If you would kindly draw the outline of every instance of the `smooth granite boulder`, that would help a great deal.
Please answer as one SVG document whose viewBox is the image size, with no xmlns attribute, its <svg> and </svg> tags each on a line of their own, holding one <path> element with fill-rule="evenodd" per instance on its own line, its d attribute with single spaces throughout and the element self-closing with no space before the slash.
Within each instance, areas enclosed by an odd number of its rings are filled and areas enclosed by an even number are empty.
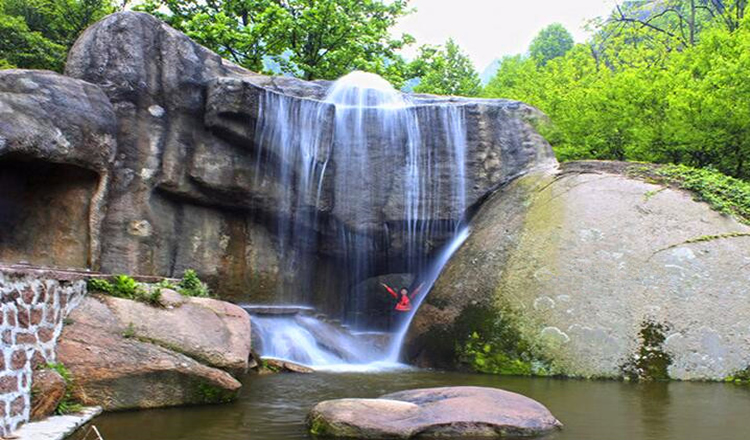
<svg viewBox="0 0 750 440">
<path fill-rule="evenodd" d="M 168 310 L 124 299 L 95 295 L 86 298 L 68 317 L 70 323 L 64 327 L 57 349 L 57 359 L 71 371 L 75 386 L 72 394 L 84 404 L 101 406 L 107 410 L 159 407 L 192 404 L 225 402 L 234 398 L 242 385 L 229 372 L 238 374 L 247 370 L 250 351 L 250 329 L 249 316 L 239 307 L 219 301 L 205 298 L 192 298 L 183 304 Z"/>
<path fill-rule="evenodd" d="M 513 436 L 531 436 L 545 434 L 561 428 L 562 424 L 540 403 L 518 394 L 498 389 L 477 387 L 445 387 L 404 391 L 386 395 L 376 399 L 341 399 L 322 402 L 313 407 L 307 420 L 311 433 L 316 436 L 339 438 L 378 439 L 401 439 L 441 437 L 457 438 L 497 438 Z"/>
<path fill-rule="evenodd" d="M 637 377 L 657 379 L 720 380 L 748 367 L 750 358 L 750 226 L 712 209 L 690 192 L 634 176 L 633 170 L 644 165 L 610 162 L 565 163 L 558 172 L 527 175 L 492 195 L 472 221 L 470 237 L 449 261 L 413 322 L 405 346 L 406 355 L 423 366 L 468 367 L 488 372 L 532 373 L 592 377 Z M 472 363 L 472 354 L 456 348 L 487 348 L 481 363 Z"/>
</svg>

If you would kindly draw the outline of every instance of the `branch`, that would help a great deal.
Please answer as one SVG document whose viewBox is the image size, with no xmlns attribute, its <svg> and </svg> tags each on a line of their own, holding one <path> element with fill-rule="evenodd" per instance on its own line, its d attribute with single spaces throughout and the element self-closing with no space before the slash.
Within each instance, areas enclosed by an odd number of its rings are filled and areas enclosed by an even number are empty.
<svg viewBox="0 0 750 440">
<path fill-rule="evenodd" d="M 646 21 L 628 17 L 624 14 L 619 4 L 616 4 L 616 8 L 621 18 L 615 19 L 615 21 L 628 23 L 639 24 L 643 27 L 646 27 L 653 30 L 664 34 L 670 37 L 675 38 L 679 40 L 684 44 L 687 42 L 684 39 L 667 30 L 654 25 L 650 23 L 650 21 L 667 13 L 668 12 L 675 12 L 670 8 L 658 14 Z"/>
</svg>

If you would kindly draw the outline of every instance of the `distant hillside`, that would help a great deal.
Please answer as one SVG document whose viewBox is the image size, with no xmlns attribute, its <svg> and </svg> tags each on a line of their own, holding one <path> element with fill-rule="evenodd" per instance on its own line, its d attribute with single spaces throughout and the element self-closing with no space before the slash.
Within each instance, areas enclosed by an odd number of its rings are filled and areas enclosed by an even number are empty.
<svg viewBox="0 0 750 440">
<path fill-rule="evenodd" d="M 480 77 L 482 84 L 485 85 L 494 77 L 499 69 L 501 60 L 498 58 L 493 61 L 481 72 Z"/>
</svg>

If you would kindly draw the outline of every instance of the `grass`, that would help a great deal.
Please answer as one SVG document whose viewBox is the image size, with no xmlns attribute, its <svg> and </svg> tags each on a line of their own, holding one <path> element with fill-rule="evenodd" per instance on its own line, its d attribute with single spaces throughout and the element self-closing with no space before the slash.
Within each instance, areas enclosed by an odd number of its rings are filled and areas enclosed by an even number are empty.
<svg viewBox="0 0 750 440">
<path fill-rule="evenodd" d="M 83 406 L 75 400 L 72 394 L 73 384 L 74 386 L 74 380 L 70 371 L 61 363 L 46 363 L 43 368 L 52 370 L 58 373 L 63 379 L 66 385 L 66 390 L 63 398 L 58 405 L 55 411 L 55 414 L 60 415 L 82 412 Z"/>
<path fill-rule="evenodd" d="M 88 290 L 104 293 L 115 297 L 133 300 L 156 306 L 160 306 L 161 294 L 161 289 L 157 288 L 147 289 L 133 278 L 126 275 L 116 275 L 109 280 L 93 278 L 88 280 L 87 285 Z"/>
<path fill-rule="evenodd" d="M 116 275 L 110 279 L 94 278 L 88 280 L 87 286 L 89 291 L 101 292 L 111 296 L 133 300 L 156 306 L 161 305 L 161 290 L 165 288 L 175 290 L 184 296 L 193 297 L 211 297 L 211 293 L 207 285 L 201 281 L 196 272 L 191 269 L 189 269 L 184 272 L 183 278 L 176 284 L 168 280 L 163 280 L 148 288 L 143 284 L 139 283 L 133 278 L 127 275 Z"/>
<path fill-rule="evenodd" d="M 730 177 L 716 171 L 708 169 L 699 169 L 681 165 L 649 166 L 640 165 L 630 167 L 627 173 L 643 178 L 650 183 L 667 185 L 692 191 L 698 199 L 707 203 L 715 210 L 736 218 L 739 222 L 750 225 L 750 182 Z"/>
</svg>

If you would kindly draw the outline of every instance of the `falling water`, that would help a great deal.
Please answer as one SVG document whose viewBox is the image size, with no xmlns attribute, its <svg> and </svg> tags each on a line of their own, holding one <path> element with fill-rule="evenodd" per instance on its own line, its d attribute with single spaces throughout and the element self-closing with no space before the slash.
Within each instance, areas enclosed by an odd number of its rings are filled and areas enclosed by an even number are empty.
<svg viewBox="0 0 750 440">
<path fill-rule="evenodd" d="M 280 215 L 277 220 L 276 231 L 279 242 L 283 273 L 296 275 L 297 279 L 283 284 L 277 300 L 287 302 L 299 299 L 297 294 L 303 286 L 309 285 L 310 272 L 305 256 L 316 251 L 315 232 L 318 225 L 322 186 L 332 146 L 330 131 L 325 129 L 324 122 L 329 119 L 332 108 L 314 100 L 294 98 L 267 90 L 260 95 L 255 144 L 260 150 L 257 156 L 254 173 L 256 186 L 276 185 L 282 193 L 277 210 L 287 215 Z"/>
<path fill-rule="evenodd" d="M 415 315 L 425 298 L 427 293 L 431 290 L 445 265 L 458 248 L 463 244 L 468 237 L 470 232 L 468 227 L 464 227 L 438 254 L 421 279 L 424 284 L 424 288 L 425 294 L 418 296 L 412 304 L 412 309 L 401 323 L 395 333 L 390 343 L 386 358 L 388 362 L 399 363 L 402 345 L 407 332 Z"/>
<path fill-rule="evenodd" d="M 256 144 L 261 148 L 255 172 L 258 185 L 278 185 L 283 194 L 280 209 L 283 214 L 277 225 L 285 273 L 297 274 L 298 280 L 294 287 L 279 295 L 279 301 L 306 301 L 300 292 L 309 291 L 310 282 L 303 273 L 314 271 L 314 263 L 305 259 L 323 245 L 316 234 L 322 210 L 336 219 L 333 236 L 341 253 L 342 271 L 352 286 L 381 273 L 384 265 L 374 257 L 384 248 L 398 254 L 399 271 L 411 273 L 427 284 L 426 294 L 449 257 L 468 233 L 459 229 L 466 209 L 466 118 L 464 105 L 452 102 L 420 101 L 397 91 L 383 78 L 370 73 L 354 72 L 334 82 L 323 101 L 292 98 L 269 91 L 262 94 L 256 132 Z M 333 365 L 342 360 L 355 364 L 370 364 L 374 359 L 360 357 L 354 360 L 328 357 L 314 349 L 321 336 L 310 332 L 311 326 L 279 318 L 259 318 L 265 332 L 274 325 L 279 345 L 265 349 L 283 358 L 304 345 L 304 360 L 318 365 Z M 366 294 L 361 288 L 351 287 L 349 292 L 341 292 L 347 303 L 347 322 L 356 328 L 366 325 Z M 413 311 L 399 328 L 390 349 L 379 355 L 382 360 L 397 361 L 401 342 L 413 315 Z M 330 202 L 321 197 L 324 185 L 330 192 Z M 436 245 L 448 242 L 434 259 Z"/>
<path fill-rule="evenodd" d="M 384 79 L 371 73 L 354 72 L 336 81 L 325 100 L 336 107 L 333 159 L 337 166 L 334 200 L 348 202 L 335 204 L 334 213 L 359 228 L 376 229 L 383 221 L 390 206 L 400 207 L 403 225 L 395 225 L 394 235 L 399 235 L 403 244 L 404 264 L 402 271 L 418 274 L 428 265 L 429 246 L 441 238 L 455 234 L 466 207 L 465 168 L 466 129 L 464 107 L 456 105 L 439 105 L 419 106 L 408 96 L 397 91 Z M 358 282 L 376 274 L 373 257 L 377 246 L 372 235 L 343 230 L 340 238 L 348 273 Z M 365 301 L 365 292 L 353 287 L 350 296 L 354 313 L 349 319 L 357 326 Z M 445 206 L 439 202 L 442 197 L 450 198 L 451 211 L 446 222 Z M 440 185 L 449 181 L 448 193 Z"/>
</svg>

